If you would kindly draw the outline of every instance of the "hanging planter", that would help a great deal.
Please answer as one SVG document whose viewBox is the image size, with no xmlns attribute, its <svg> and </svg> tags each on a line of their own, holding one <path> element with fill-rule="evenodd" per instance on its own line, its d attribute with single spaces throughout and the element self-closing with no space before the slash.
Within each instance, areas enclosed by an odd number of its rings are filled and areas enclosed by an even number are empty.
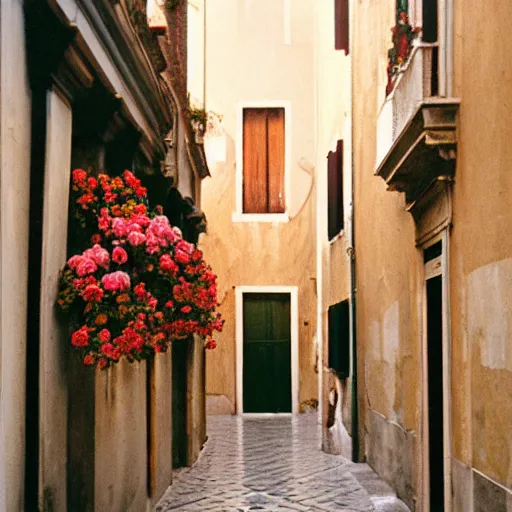
<svg viewBox="0 0 512 512">
<path fill-rule="evenodd" d="M 179 230 L 172 227 L 159 206 L 151 211 L 147 204 L 146 190 L 131 172 L 125 171 L 122 177 L 110 177 L 103 173 L 96 178 L 82 169 L 73 170 L 72 187 L 73 220 L 77 225 L 75 232 L 75 247 L 81 235 L 91 246 L 70 258 L 61 274 L 57 304 L 73 323 L 72 346 L 80 351 L 85 365 L 106 368 L 124 358 L 132 361 L 148 359 L 157 353 L 166 351 L 172 341 L 196 334 L 204 338 L 206 348 L 215 348 L 213 333 L 222 329 L 223 321 L 217 312 L 216 276 L 204 261 L 202 252 L 181 237 Z"/>
</svg>

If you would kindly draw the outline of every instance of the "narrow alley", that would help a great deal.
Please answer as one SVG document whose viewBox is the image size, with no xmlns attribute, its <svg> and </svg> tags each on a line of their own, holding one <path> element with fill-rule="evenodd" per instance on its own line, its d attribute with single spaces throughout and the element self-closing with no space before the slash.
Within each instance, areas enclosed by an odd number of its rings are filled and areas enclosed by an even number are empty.
<svg viewBox="0 0 512 512">
<path fill-rule="evenodd" d="M 157 506 L 157 512 L 233 511 L 318 511 L 369 512 L 374 510 L 388 512 L 408 512 L 408 508 L 396 498 L 393 490 L 386 484 L 365 464 L 353 463 L 342 457 L 330 455 L 320 450 L 321 434 L 316 415 L 311 413 L 298 416 L 265 416 L 259 417 L 213 416 L 208 418 L 208 440 L 205 448 L 197 463 L 193 467 L 181 470 L 175 474 L 173 483 Z"/>
</svg>

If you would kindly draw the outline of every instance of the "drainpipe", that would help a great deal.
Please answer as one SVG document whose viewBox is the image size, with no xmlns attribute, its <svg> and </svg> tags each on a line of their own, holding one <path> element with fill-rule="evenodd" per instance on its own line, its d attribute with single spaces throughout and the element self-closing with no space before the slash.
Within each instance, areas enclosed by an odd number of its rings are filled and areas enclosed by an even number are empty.
<svg viewBox="0 0 512 512">
<path fill-rule="evenodd" d="M 354 220 L 354 171 L 352 166 L 352 210 L 351 223 L 352 243 L 349 249 L 351 282 L 350 300 L 351 344 L 351 364 L 352 368 L 351 405 L 352 429 L 352 459 L 355 463 L 359 461 L 359 434 L 358 430 L 359 426 L 358 415 L 357 376 L 357 349 L 356 294 L 356 268 L 355 249 Z"/>
<path fill-rule="evenodd" d="M 354 25 L 349 17 L 349 23 L 350 31 L 349 35 L 350 47 L 352 51 L 349 63 L 350 75 L 350 102 L 351 132 L 351 142 L 350 146 L 351 152 L 351 199 L 350 232 L 351 237 L 350 244 L 348 251 L 350 258 L 350 277 L 351 281 L 350 296 L 350 323 L 351 327 L 350 336 L 352 380 L 351 393 L 352 442 L 352 460 L 357 463 L 360 457 L 359 448 L 358 392 L 357 379 L 358 381 L 357 362 L 357 336 L 356 295 L 357 291 L 356 282 L 356 260 L 355 219 L 355 177 L 354 154 L 353 148 L 354 140 L 354 126 L 353 103 L 354 79 L 352 66 L 353 58 L 353 32 L 352 28 Z M 351 9 L 350 17 L 353 18 L 353 9 Z"/>
</svg>

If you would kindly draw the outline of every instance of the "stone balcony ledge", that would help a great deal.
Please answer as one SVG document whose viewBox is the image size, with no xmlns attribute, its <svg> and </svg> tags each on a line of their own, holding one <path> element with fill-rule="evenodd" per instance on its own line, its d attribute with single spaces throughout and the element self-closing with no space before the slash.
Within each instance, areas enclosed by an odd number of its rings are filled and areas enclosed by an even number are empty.
<svg viewBox="0 0 512 512">
<path fill-rule="evenodd" d="M 388 185 L 388 189 L 404 192 L 406 197 L 406 202 L 408 209 L 429 188 L 432 183 L 441 177 L 453 179 L 455 171 L 456 146 L 457 142 L 456 127 L 456 116 L 459 105 L 459 99 L 432 97 L 422 101 L 377 168 L 376 174 L 384 179 Z"/>
</svg>

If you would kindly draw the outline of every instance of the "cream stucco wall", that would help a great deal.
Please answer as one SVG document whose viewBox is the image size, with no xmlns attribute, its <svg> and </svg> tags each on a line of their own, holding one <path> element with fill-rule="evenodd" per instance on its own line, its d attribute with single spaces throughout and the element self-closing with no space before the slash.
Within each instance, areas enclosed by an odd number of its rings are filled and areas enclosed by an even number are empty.
<svg viewBox="0 0 512 512">
<path fill-rule="evenodd" d="M 22 2 L 7 0 L 0 3 L 0 204 L 0 269 L 1 283 L 0 316 L 0 511 L 23 511 L 25 439 L 25 379 L 28 258 L 30 158 L 31 98 L 26 71 L 24 19 Z"/>
<path fill-rule="evenodd" d="M 234 287 L 241 285 L 299 285 L 299 401 L 317 398 L 317 381 L 315 371 L 316 348 L 314 341 L 316 309 L 315 282 L 315 201 L 314 178 L 315 152 L 314 95 L 314 53 L 313 48 L 314 19 L 311 15 L 314 4 L 312 0 L 293 1 L 290 13 L 284 9 L 288 2 L 271 0 L 255 2 L 241 2 L 233 0 L 221 0 L 208 3 L 206 29 L 206 109 L 222 116 L 221 126 L 209 134 L 205 145 L 212 177 L 203 182 L 202 205 L 209 222 L 208 234 L 202 238 L 201 245 L 219 278 L 220 309 L 226 320 L 224 332 L 218 336 L 218 349 L 207 354 L 207 393 L 226 396 L 235 405 L 235 310 Z M 289 195 L 286 199 L 289 222 L 233 222 L 232 216 L 236 209 L 236 143 L 240 139 L 238 114 L 242 102 L 257 102 L 262 106 L 270 102 L 282 102 L 290 108 L 285 115 L 290 123 Z"/>
<path fill-rule="evenodd" d="M 319 341 L 322 345 L 321 356 L 323 370 L 319 385 L 323 390 L 321 407 L 324 429 L 324 448 L 351 457 L 350 440 L 347 433 L 350 429 L 349 425 L 343 425 L 342 418 L 348 419 L 350 414 L 350 387 L 342 386 L 335 376 L 328 373 L 328 330 L 327 313 L 330 306 L 350 298 L 350 261 L 347 250 L 351 245 L 351 187 L 352 183 L 351 120 L 351 69 L 350 54 L 335 49 L 335 25 L 334 2 L 322 1 L 316 4 L 315 15 L 315 68 L 317 152 L 316 168 L 317 172 L 317 242 L 318 300 L 317 322 L 322 326 L 319 330 Z M 332 240 L 328 241 L 328 195 L 327 156 L 330 151 L 336 151 L 337 140 L 343 140 L 344 153 L 343 174 L 344 227 L 340 234 Z M 328 399 L 334 389 L 338 391 L 338 400 L 335 425 L 327 431 Z"/>
</svg>

